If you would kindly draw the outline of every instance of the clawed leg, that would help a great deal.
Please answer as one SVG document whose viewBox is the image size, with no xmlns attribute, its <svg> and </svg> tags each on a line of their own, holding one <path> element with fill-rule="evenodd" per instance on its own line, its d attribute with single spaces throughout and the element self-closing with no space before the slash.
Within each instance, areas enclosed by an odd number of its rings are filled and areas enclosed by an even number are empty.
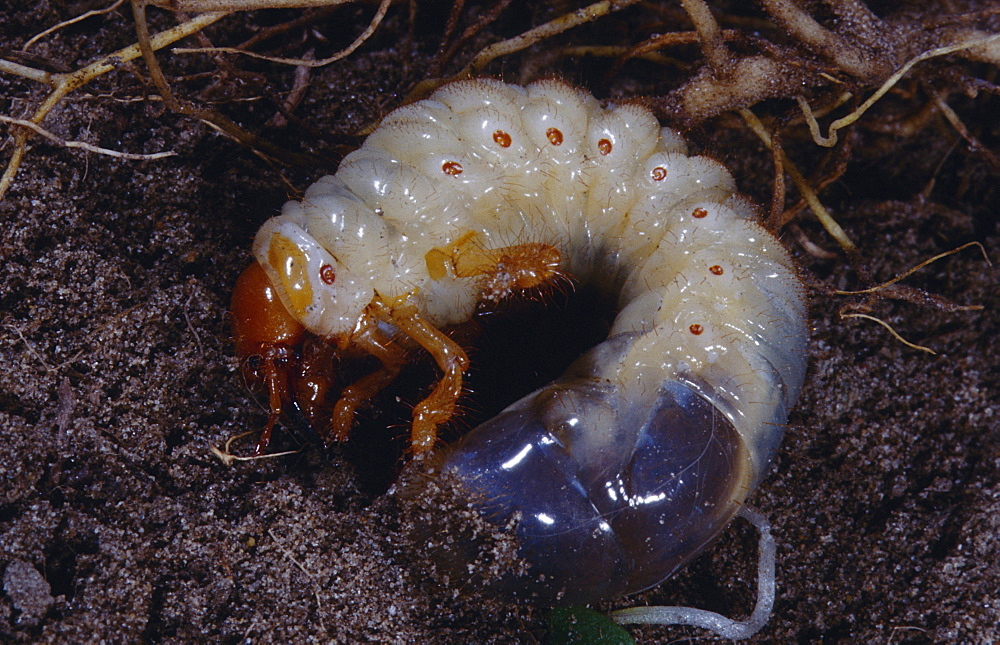
<svg viewBox="0 0 1000 645">
<path fill-rule="evenodd" d="M 270 442 L 274 426 L 283 413 L 285 404 L 291 400 L 289 369 L 295 359 L 295 353 L 291 348 L 278 344 L 266 343 L 262 346 L 260 354 L 248 357 L 246 361 L 260 361 L 259 366 L 250 366 L 251 370 L 259 375 L 268 393 L 269 403 L 269 416 L 266 425 L 260 434 L 255 451 L 256 457 L 265 454 Z"/>
<path fill-rule="evenodd" d="M 304 415 L 310 427 L 321 433 L 328 424 L 330 407 L 328 403 L 328 398 L 331 388 L 335 384 L 338 365 L 336 350 L 330 343 L 320 337 L 313 337 L 306 340 L 301 349 L 298 372 L 292 382 L 295 403 L 300 412 Z"/>
<path fill-rule="evenodd" d="M 340 397 L 334 408 L 326 443 L 346 441 L 357 409 L 362 403 L 373 398 L 396 378 L 406 361 L 406 353 L 378 328 L 378 320 L 366 312 L 364 319 L 350 339 L 351 344 L 377 358 L 381 362 L 382 368 L 362 378 L 342 390 Z"/>
<path fill-rule="evenodd" d="M 437 428 L 451 419 L 462 391 L 463 373 L 468 367 L 468 358 L 464 350 L 446 335 L 421 317 L 415 305 L 405 304 L 389 310 L 390 320 L 407 335 L 431 354 L 443 372 L 443 376 L 430 395 L 418 404 L 414 410 L 411 437 L 411 446 L 414 453 L 424 453 L 434 448 L 437 437 Z"/>
<path fill-rule="evenodd" d="M 395 344 L 378 326 L 380 320 L 393 324 L 405 335 L 429 352 L 443 372 L 443 376 L 430 395 L 418 404 L 414 410 L 411 437 L 412 450 L 416 453 L 427 452 L 434 447 L 437 436 L 437 428 L 451 419 L 462 391 L 463 373 L 468 367 L 468 359 L 463 349 L 454 341 L 423 318 L 415 305 L 408 302 L 391 305 L 376 301 L 369 309 L 358 328 L 347 341 L 352 348 L 357 348 L 379 359 L 383 366 L 344 389 L 334 408 L 327 442 L 343 441 L 348 438 L 356 410 L 362 403 L 374 397 L 397 377 L 407 359 L 405 351 Z"/>
</svg>

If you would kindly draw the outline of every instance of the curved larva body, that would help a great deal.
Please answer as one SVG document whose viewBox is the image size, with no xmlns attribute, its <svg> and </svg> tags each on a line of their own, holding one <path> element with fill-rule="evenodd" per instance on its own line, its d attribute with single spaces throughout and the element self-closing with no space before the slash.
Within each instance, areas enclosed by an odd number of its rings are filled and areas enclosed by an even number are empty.
<svg viewBox="0 0 1000 645">
<path fill-rule="evenodd" d="M 392 112 L 360 149 L 345 158 L 336 175 L 321 179 L 260 229 L 253 250 L 289 312 L 315 334 L 332 339 L 350 337 L 374 302 L 413 306 L 423 320 L 438 328 L 469 320 L 479 300 L 502 298 L 520 285 L 506 282 L 504 249 L 551 249 L 560 271 L 618 295 L 619 312 L 607 340 L 587 353 L 561 379 L 519 401 L 463 439 L 444 462 L 499 521 L 519 511 L 523 553 L 545 580 L 545 592 L 581 601 L 616 595 L 654 585 L 686 561 L 722 529 L 766 472 L 804 378 L 807 336 L 804 298 L 788 254 L 754 219 L 754 209 L 735 193 L 735 184 L 725 168 L 708 158 L 686 156 L 686 144 L 641 107 L 627 105 L 603 110 L 593 97 L 564 83 L 547 80 L 523 88 L 481 79 L 445 86 L 430 98 Z M 380 321 L 386 334 L 398 330 L 401 323 Z"/>
</svg>

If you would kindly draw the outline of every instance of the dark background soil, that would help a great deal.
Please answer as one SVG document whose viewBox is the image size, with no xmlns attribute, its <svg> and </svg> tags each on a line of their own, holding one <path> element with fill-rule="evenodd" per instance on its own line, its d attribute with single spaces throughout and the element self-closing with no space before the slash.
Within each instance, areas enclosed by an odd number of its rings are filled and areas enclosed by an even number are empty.
<svg viewBox="0 0 1000 645">
<path fill-rule="evenodd" d="M 262 427 L 266 414 L 241 383 L 227 320 L 229 290 L 248 261 L 252 234 L 293 193 L 275 168 L 197 120 L 169 114 L 158 101 L 143 101 L 145 70 L 138 63 L 99 79 L 64 102 L 43 124 L 62 137 L 131 152 L 177 151 L 178 156 L 153 162 L 123 161 L 34 141 L 0 210 L 0 641 L 147 642 L 207 640 L 226 642 L 534 642 L 545 638 L 544 610 L 456 590 L 440 591 L 418 574 L 425 564 L 398 500 L 382 495 L 395 476 L 408 407 L 367 410 L 364 425 L 344 449 L 324 450 L 302 433 L 278 433 L 276 448 L 304 446 L 295 456 L 225 466 L 209 452 L 232 436 Z M 907 348 L 869 320 L 839 320 L 838 311 L 851 300 L 825 292 L 860 286 L 844 257 L 817 260 L 786 234 L 812 289 L 813 342 L 810 375 L 773 472 L 751 500 L 771 519 L 779 546 L 778 603 L 758 642 L 992 642 L 1000 640 L 1000 417 L 997 407 L 997 273 L 973 248 L 924 268 L 905 283 L 984 310 L 949 313 L 905 303 L 880 303 L 874 313 L 937 356 Z M 821 195 L 881 281 L 967 241 L 980 241 L 994 261 L 1000 259 L 1000 176 L 933 113 L 905 134 L 860 126 L 848 173 Z M 448 7 L 418 10 L 411 41 L 407 9 L 398 5 L 370 41 L 350 58 L 313 73 L 308 96 L 286 128 L 266 126 L 292 82 L 293 68 L 235 60 L 249 74 L 224 78 L 206 56 L 161 56 L 180 94 L 198 97 L 282 146 L 323 154 L 331 161 L 282 171 L 297 190 L 336 167 L 335 152 L 357 140 L 349 135 L 391 108 L 426 69 L 440 38 Z M 682 602 L 735 615 L 748 611 L 754 582 L 754 534 L 737 522 L 709 552 L 655 591 L 598 607 L 608 609 L 640 603 Z M 662 93 L 690 70 L 631 63 L 604 85 L 605 62 L 558 60 L 544 45 L 490 69 L 512 83 L 560 74 L 606 97 Z M 690 129 L 693 146 L 729 163 L 742 189 L 766 203 L 771 193 L 771 154 L 730 114 Z M 73 68 L 134 41 L 130 15 L 122 11 L 65 29 L 33 48 L 34 54 Z M 640 41 L 650 31 L 687 28 L 648 8 L 631 10 L 561 38 L 558 45 Z M 31 34 L 92 7 L 15 1 L 0 13 L 0 49 L 18 49 Z M 344 7 L 312 27 L 328 41 L 298 34 L 277 51 L 297 56 L 310 47 L 339 49 L 369 22 L 374 6 Z M 985 147 L 998 154 L 1000 100 L 986 91 L 974 99 L 956 94 L 950 104 Z M 872 111 L 870 123 L 904 121 L 929 101 L 916 81 L 902 85 Z M 34 82 L 6 75 L 0 78 L 0 114 L 29 115 L 44 94 Z M 296 11 L 227 17 L 207 32 L 215 43 L 236 44 L 256 27 L 296 17 Z M 529 10 L 515 5 L 481 40 L 510 36 L 574 7 Z M 955 61 L 925 63 L 937 80 L 969 75 L 995 79 L 997 69 Z M 704 636 L 700 629 L 652 627 L 632 630 L 641 643 Z M 832 251 L 836 246 L 807 212 L 797 222 L 814 242 Z M 807 170 L 820 153 L 794 136 L 785 144 Z M 170 15 L 150 10 L 154 32 L 174 23 Z"/>
</svg>

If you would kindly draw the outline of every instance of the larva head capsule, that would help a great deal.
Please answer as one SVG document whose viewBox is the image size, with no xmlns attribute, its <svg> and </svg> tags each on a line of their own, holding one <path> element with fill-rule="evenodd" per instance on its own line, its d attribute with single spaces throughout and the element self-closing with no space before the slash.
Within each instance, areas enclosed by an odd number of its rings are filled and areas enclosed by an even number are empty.
<svg viewBox="0 0 1000 645">
<path fill-rule="evenodd" d="M 348 333 L 354 329 L 364 309 L 373 298 L 374 291 L 298 225 L 285 218 L 272 218 L 262 227 L 255 238 L 253 251 L 287 311 L 313 333 L 327 338 Z"/>
</svg>

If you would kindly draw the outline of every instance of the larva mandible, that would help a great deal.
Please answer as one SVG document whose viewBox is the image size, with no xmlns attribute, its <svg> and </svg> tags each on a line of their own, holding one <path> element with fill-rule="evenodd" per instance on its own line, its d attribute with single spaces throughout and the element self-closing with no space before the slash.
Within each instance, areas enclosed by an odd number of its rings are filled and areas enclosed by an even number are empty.
<svg viewBox="0 0 1000 645">
<path fill-rule="evenodd" d="M 259 229 L 253 249 L 257 262 L 241 278 L 232 302 L 238 352 L 257 357 L 253 367 L 270 392 L 272 414 L 258 449 L 265 449 L 271 426 L 288 404 L 309 408 L 323 381 L 297 353 L 306 329 L 338 352 L 357 351 L 377 356 L 383 368 L 342 391 L 334 410 L 330 437 L 345 439 L 355 408 L 394 379 L 406 357 L 394 340 L 410 339 L 432 354 L 444 374 L 432 393 L 415 408 L 411 442 L 416 453 L 433 449 L 437 427 L 452 416 L 469 359 L 441 329 L 471 319 L 479 301 L 494 300 L 568 276 L 617 295 L 618 312 L 607 340 L 584 354 L 560 379 L 523 398 L 467 435 L 446 454 L 443 464 L 499 522 L 519 512 L 522 552 L 539 576 L 543 594 L 577 602 L 611 597 L 653 586 L 688 560 L 722 530 L 766 472 L 804 379 L 807 336 L 804 294 L 787 251 L 755 221 L 755 209 L 737 193 L 730 173 L 713 159 L 686 156 L 686 143 L 642 107 L 627 104 L 605 109 L 591 95 L 560 81 L 542 81 L 523 87 L 486 79 L 453 83 L 388 115 L 360 148 Z"/>
</svg>

